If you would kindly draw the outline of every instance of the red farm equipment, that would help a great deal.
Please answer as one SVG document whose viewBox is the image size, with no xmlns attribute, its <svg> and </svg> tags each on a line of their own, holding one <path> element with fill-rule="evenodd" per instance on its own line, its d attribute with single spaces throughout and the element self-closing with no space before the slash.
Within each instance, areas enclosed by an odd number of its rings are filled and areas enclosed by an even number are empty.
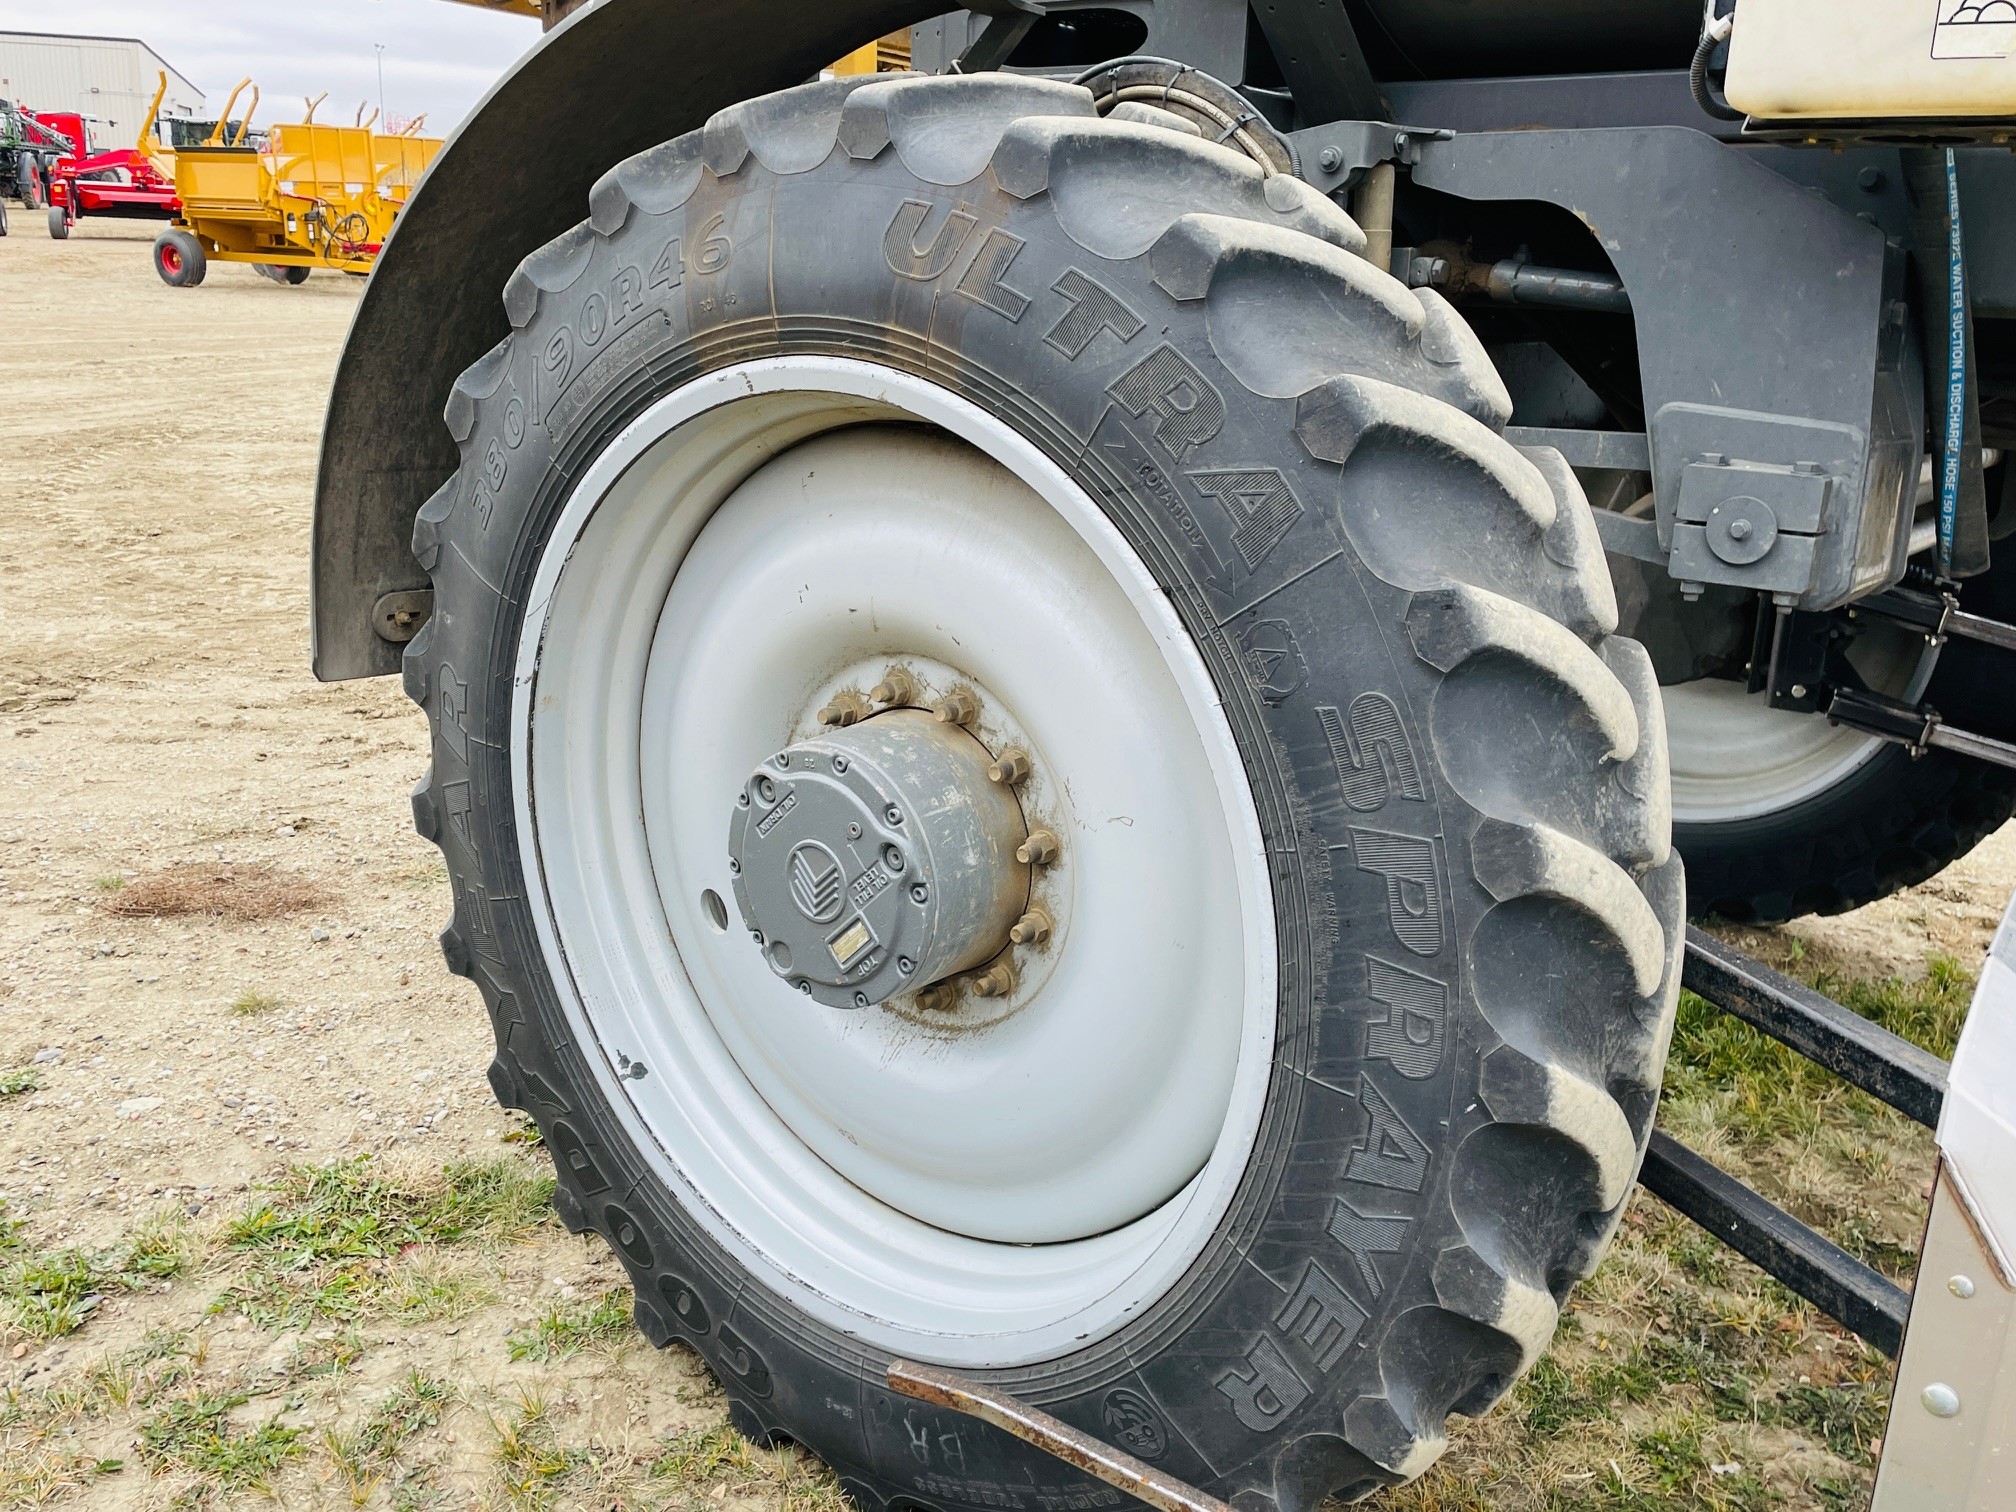
<svg viewBox="0 0 2016 1512">
<path fill-rule="evenodd" d="M 76 143 L 76 151 L 57 162 L 49 180 L 49 234 L 56 239 L 65 239 L 76 222 L 85 216 L 170 221 L 179 209 L 172 179 L 164 177 L 149 154 L 132 147 L 93 151 L 87 146 L 90 121 L 74 113 L 44 113 L 38 118 Z"/>
</svg>

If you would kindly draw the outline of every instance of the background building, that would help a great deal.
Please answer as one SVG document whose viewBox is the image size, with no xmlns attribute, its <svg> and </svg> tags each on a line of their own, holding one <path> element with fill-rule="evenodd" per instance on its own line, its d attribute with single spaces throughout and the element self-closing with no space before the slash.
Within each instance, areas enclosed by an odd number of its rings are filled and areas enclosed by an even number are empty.
<svg viewBox="0 0 2016 1512">
<path fill-rule="evenodd" d="M 139 39 L 0 31 L 0 97 L 37 111 L 72 111 L 92 119 L 93 149 L 131 145 L 158 86 L 160 71 L 167 70 L 169 88 L 161 109 L 164 116 L 198 117 L 204 112 L 205 94 Z"/>
</svg>

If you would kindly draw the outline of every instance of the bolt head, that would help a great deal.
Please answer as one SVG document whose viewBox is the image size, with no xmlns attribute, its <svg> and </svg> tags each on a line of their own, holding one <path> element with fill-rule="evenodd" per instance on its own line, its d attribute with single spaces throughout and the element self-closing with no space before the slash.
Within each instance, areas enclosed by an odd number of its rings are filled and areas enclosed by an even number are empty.
<svg viewBox="0 0 2016 1512">
<path fill-rule="evenodd" d="M 1927 1412 L 1938 1418 L 1949 1419 L 1957 1416 L 1961 1409 L 1961 1403 L 1956 1391 L 1946 1383 L 1936 1382 L 1925 1387 L 1920 1395 L 1921 1403 Z"/>
<path fill-rule="evenodd" d="M 1947 1286 L 1949 1292 L 1957 1298 L 1970 1299 L 1975 1295 L 1976 1287 L 1971 1278 L 1963 1274 L 1956 1274 L 1949 1279 Z"/>
<path fill-rule="evenodd" d="M 1333 146 L 1324 147 L 1319 156 L 1319 165 L 1324 172 L 1337 172 L 1343 165 L 1343 155 L 1337 147 Z"/>
</svg>

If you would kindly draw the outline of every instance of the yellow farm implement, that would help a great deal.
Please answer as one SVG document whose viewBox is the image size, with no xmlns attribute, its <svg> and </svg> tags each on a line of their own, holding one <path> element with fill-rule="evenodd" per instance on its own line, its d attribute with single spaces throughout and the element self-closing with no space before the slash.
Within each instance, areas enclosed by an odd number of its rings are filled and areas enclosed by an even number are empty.
<svg viewBox="0 0 2016 1512">
<path fill-rule="evenodd" d="M 217 136 L 202 145 L 180 147 L 173 155 L 173 176 L 181 213 L 173 226 L 155 241 L 156 270 L 170 286 L 191 287 L 203 281 L 210 260 L 246 262 L 278 282 L 298 284 L 317 266 L 355 274 L 368 273 L 399 212 L 442 143 L 415 133 L 381 134 L 366 124 L 343 126 L 316 123 L 310 120 L 270 127 L 263 144 L 247 143 L 243 129 L 229 144 Z"/>
</svg>

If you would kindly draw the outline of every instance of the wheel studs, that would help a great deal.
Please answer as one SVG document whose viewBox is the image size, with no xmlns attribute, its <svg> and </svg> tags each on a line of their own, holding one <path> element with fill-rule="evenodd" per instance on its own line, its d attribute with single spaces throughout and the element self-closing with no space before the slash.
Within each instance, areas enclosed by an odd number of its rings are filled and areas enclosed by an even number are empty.
<svg viewBox="0 0 2016 1512">
<path fill-rule="evenodd" d="M 849 727 L 872 714 L 873 710 L 859 693 L 841 693 L 820 710 L 817 717 L 821 726 L 843 728 Z"/>
<path fill-rule="evenodd" d="M 1009 934 L 1010 941 L 1016 945 L 1040 944 L 1048 939 L 1053 929 L 1053 920 L 1047 911 L 1039 906 L 1029 910 L 1011 928 Z"/>
<path fill-rule="evenodd" d="M 1027 839 L 1016 851 L 1016 859 L 1025 865 L 1048 866 L 1054 863 L 1060 853 L 1060 846 L 1056 836 L 1046 829 L 1037 829 L 1030 832 Z"/>
<path fill-rule="evenodd" d="M 978 717 L 979 710 L 977 701 L 970 693 L 956 689 L 932 706 L 932 712 L 940 722 L 968 726 Z"/>
<path fill-rule="evenodd" d="M 918 689 L 914 678 L 901 667 L 891 667 L 886 672 L 882 680 L 871 689 L 868 696 L 873 702 L 892 707 L 906 707 L 914 702 Z"/>
<path fill-rule="evenodd" d="M 1010 748 L 1002 753 L 988 768 L 988 776 L 991 782 L 1012 787 L 1018 786 L 1028 778 L 1032 769 L 1027 753 L 1018 748 Z"/>
<path fill-rule="evenodd" d="M 948 982 L 937 982 L 929 985 L 919 991 L 916 998 L 918 1009 L 928 1012 L 940 1012 L 949 1010 L 957 1005 L 957 990 Z"/>
<path fill-rule="evenodd" d="M 1011 996 L 1017 984 L 1013 963 L 1003 955 L 973 978 L 973 992 L 982 999 Z"/>
</svg>

